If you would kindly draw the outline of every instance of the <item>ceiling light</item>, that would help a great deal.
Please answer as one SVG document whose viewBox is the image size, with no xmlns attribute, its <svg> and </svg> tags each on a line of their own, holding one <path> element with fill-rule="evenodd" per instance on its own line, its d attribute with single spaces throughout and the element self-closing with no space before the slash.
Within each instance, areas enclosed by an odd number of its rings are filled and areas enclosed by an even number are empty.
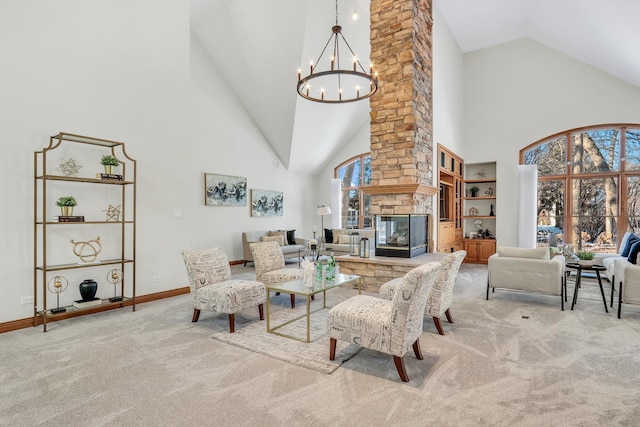
<svg viewBox="0 0 640 427">
<path fill-rule="evenodd" d="M 309 68 L 309 75 L 301 78 L 301 69 L 298 69 L 298 76 L 297 91 L 300 96 L 311 101 L 326 103 L 346 103 L 366 99 L 373 95 L 378 89 L 377 75 L 372 75 L 372 67 L 366 72 L 341 31 L 342 27 L 338 23 L 338 1 L 336 0 L 336 23 L 328 40 L 316 62 L 311 62 Z M 347 49 L 350 56 L 351 67 L 342 69 L 340 58 L 341 45 L 343 45 L 342 50 Z M 321 89 L 313 90 L 311 83 L 314 79 L 314 86 Z M 331 51 L 327 52 L 329 44 L 333 45 Z M 323 72 L 318 66 L 326 67 Z M 349 88 L 348 91 L 342 88 Z"/>
<path fill-rule="evenodd" d="M 352 21 L 357 21 L 359 16 L 357 11 L 353 11 L 351 17 Z"/>
</svg>

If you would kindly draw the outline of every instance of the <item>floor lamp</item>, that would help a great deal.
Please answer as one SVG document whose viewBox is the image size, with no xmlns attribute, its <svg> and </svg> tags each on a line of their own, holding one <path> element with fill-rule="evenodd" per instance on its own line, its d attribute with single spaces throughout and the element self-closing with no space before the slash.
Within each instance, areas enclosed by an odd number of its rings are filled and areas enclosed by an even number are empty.
<svg viewBox="0 0 640 427">
<path fill-rule="evenodd" d="M 321 247 L 324 249 L 326 241 L 325 242 L 324 225 L 324 215 L 330 214 L 332 213 L 330 207 L 329 207 L 323 205 L 319 206 L 318 205 L 317 214 L 318 215 L 320 215 L 322 220 L 322 224 L 320 240 L 322 242 Z"/>
</svg>

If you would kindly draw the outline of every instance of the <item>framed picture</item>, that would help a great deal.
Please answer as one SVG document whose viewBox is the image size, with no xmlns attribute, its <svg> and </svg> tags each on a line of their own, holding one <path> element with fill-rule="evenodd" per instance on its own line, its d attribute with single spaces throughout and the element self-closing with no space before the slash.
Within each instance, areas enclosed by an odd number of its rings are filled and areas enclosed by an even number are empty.
<svg viewBox="0 0 640 427">
<path fill-rule="evenodd" d="M 232 176 L 205 173 L 205 205 L 210 206 L 247 206 L 247 178 Z"/>
<path fill-rule="evenodd" d="M 260 217 L 283 216 L 283 192 L 276 191 L 260 190 L 251 189 L 251 215 L 254 217 Z"/>
</svg>

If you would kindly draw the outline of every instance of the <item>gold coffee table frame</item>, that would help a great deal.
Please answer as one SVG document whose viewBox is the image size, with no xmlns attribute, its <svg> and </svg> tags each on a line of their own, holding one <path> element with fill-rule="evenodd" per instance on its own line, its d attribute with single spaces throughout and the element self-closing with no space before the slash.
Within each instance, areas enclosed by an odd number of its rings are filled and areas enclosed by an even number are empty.
<svg viewBox="0 0 640 427">
<path fill-rule="evenodd" d="M 326 291 L 336 287 L 352 283 L 358 283 L 358 294 L 361 294 L 362 288 L 361 276 L 355 275 L 337 274 L 336 279 L 329 281 L 324 280 L 320 281 L 314 281 L 312 287 L 307 287 L 302 279 L 291 281 L 278 285 L 265 287 L 267 291 L 266 310 L 267 332 L 303 342 L 310 343 L 310 315 L 324 309 L 332 308 L 326 304 Z M 270 292 L 278 292 L 282 293 L 300 295 L 306 297 L 306 312 L 303 314 L 278 325 L 271 327 L 271 321 Z M 277 331 L 279 329 L 303 318 L 306 317 L 306 339 L 297 337 Z M 313 311 L 310 310 L 311 296 L 319 293 L 323 293 L 323 303 L 321 307 Z"/>
</svg>

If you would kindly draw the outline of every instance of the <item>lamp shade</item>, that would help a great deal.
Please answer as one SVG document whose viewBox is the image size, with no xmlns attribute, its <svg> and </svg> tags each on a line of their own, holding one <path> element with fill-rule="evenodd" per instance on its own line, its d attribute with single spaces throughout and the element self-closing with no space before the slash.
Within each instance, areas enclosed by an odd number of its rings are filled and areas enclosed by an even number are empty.
<svg viewBox="0 0 640 427">
<path fill-rule="evenodd" d="M 320 206 L 322 207 L 318 207 L 317 214 L 318 215 L 324 215 L 331 214 L 332 212 L 330 208 L 331 207 L 325 206 Z"/>
</svg>

